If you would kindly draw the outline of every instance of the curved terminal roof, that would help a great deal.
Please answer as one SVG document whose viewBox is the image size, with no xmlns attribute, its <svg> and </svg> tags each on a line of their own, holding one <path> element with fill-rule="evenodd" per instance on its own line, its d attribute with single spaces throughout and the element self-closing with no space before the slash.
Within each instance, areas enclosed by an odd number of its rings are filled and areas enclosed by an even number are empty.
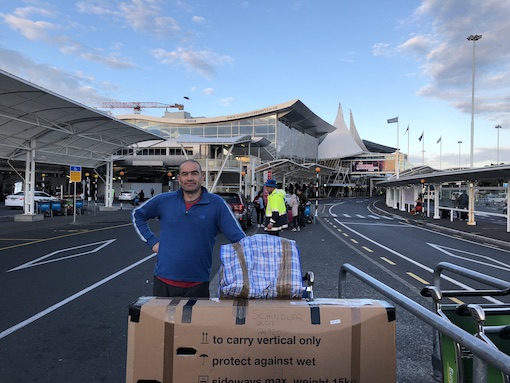
<svg viewBox="0 0 510 383">
<path fill-rule="evenodd" d="M 136 114 L 122 115 L 116 116 L 120 119 L 125 120 L 139 120 L 150 121 L 160 123 L 180 125 L 195 125 L 217 123 L 259 117 L 271 114 L 276 114 L 279 120 L 290 127 L 319 138 L 321 142 L 328 133 L 335 131 L 335 127 L 322 119 L 314 113 L 305 105 L 299 100 L 293 100 L 288 102 L 264 108 L 237 114 L 214 117 L 180 118 L 171 118 L 147 116 L 143 116 Z"/>
<path fill-rule="evenodd" d="M 161 137 L 63 97 L 4 71 L 0 70 L 0 158 L 25 161 L 27 152 L 34 151 L 36 162 L 63 165 L 80 165 L 84 167 L 95 168 L 110 160 L 113 153 L 132 144 L 149 140 L 161 140 Z"/>
</svg>

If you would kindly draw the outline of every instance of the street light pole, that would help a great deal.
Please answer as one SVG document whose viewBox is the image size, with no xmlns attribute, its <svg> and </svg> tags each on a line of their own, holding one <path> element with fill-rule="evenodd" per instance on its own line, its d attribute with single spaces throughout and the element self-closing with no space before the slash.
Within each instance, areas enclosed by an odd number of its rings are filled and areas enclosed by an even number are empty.
<svg viewBox="0 0 510 383">
<path fill-rule="evenodd" d="M 461 147 L 462 141 L 458 141 L 459 147 L 459 169 L 461 166 Z"/>
<path fill-rule="evenodd" d="M 501 125 L 496 125 L 495 127 L 497 130 L 497 160 L 496 165 L 499 165 L 499 132 L 502 127 Z"/>
<path fill-rule="evenodd" d="M 473 47 L 472 70 L 472 90 L 471 105 L 472 109 L 471 114 L 471 133 L 470 154 L 470 167 L 473 168 L 473 164 L 474 142 L 474 104 L 475 82 L 475 48 L 476 42 L 482 38 L 482 35 L 471 35 L 467 37 L 467 41 L 473 41 Z"/>
</svg>

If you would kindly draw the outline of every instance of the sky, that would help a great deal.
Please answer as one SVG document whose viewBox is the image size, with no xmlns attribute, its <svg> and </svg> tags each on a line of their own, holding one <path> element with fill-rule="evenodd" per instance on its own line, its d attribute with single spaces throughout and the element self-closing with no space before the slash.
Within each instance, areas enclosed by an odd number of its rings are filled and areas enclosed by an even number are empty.
<svg viewBox="0 0 510 383">
<path fill-rule="evenodd" d="M 352 111 L 357 130 L 362 139 L 393 147 L 399 146 L 415 166 L 424 164 L 439 169 L 470 166 L 471 116 L 474 111 L 473 164 L 478 167 L 510 161 L 510 8 L 507 1 L 493 0 L 216 0 L 90 0 L 78 1 L 0 0 L 0 68 L 63 96 L 91 107 L 99 107 L 104 102 L 156 102 L 169 105 L 182 104 L 193 117 L 215 117 L 247 112 L 298 99 L 326 122 L 333 124 L 340 104 L 349 127 L 349 111 Z M 144 115 L 162 116 L 164 108 L 142 109 Z M 112 109 L 114 115 L 129 114 L 132 110 Z M 469 35 L 483 35 L 476 43 L 466 40 Z M 387 119 L 398 117 L 399 123 L 388 124 Z M 472 105 L 473 73 L 474 77 L 474 110 Z"/>
</svg>

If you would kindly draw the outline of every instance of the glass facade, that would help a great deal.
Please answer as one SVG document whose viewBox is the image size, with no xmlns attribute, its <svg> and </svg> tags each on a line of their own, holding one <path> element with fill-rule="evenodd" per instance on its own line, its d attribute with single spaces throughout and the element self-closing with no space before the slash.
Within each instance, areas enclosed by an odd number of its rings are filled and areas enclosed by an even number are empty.
<svg viewBox="0 0 510 383">
<path fill-rule="evenodd" d="M 286 125 L 277 119 L 277 114 L 269 114 L 271 115 L 260 116 L 237 120 L 216 122 L 217 123 L 200 123 L 199 118 L 195 124 L 180 124 L 169 119 L 166 121 L 151 121 L 140 118 L 125 121 L 168 139 L 174 139 L 181 135 L 186 134 L 203 137 L 230 137 L 242 135 L 249 135 L 253 137 L 262 137 L 270 141 L 270 147 L 268 151 L 272 153 L 276 153 L 275 158 L 288 158 L 300 163 L 305 162 L 316 162 L 318 154 L 318 138 L 297 129 L 290 128 Z"/>
</svg>

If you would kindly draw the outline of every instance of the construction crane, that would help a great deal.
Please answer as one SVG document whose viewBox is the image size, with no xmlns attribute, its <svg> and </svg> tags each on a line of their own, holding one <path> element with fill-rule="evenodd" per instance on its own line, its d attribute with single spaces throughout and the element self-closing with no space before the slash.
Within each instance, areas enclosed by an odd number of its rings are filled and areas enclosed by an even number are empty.
<svg viewBox="0 0 510 383">
<path fill-rule="evenodd" d="M 142 108 L 177 108 L 181 110 L 185 109 L 183 104 L 175 104 L 171 105 L 154 102 L 102 102 L 102 108 L 133 108 L 134 114 L 140 114 Z"/>
</svg>

